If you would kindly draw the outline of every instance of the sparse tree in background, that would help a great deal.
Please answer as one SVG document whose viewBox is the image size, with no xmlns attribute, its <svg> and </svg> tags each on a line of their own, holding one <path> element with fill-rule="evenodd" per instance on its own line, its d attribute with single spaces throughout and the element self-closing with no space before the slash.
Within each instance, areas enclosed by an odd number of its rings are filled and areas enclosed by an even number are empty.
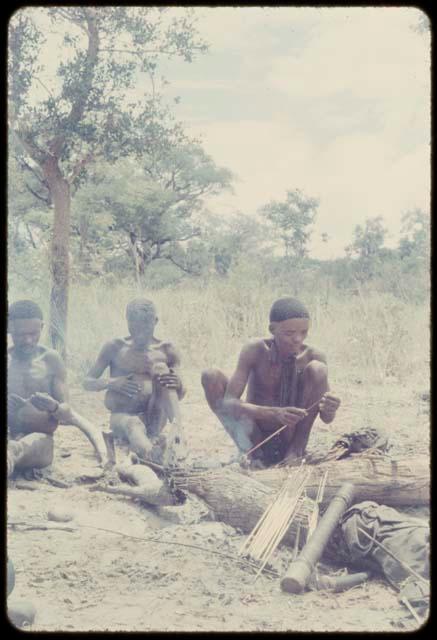
<svg viewBox="0 0 437 640">
<path fill-rule="evenodd" d="M 197 245 L 188 246 L 189 241 L 199 236 L 205 212 L 204 198 L 230 188 L 232 175 L 229 170 L 218 167 L 198 143 L 181 138 L 177 139 L 168 131 L 165 146 L 148 148 L 138 159 L 127 158 L 119 160 L 114 165 L 101 164 L 83 187 L 79 189 L 73 201 L 73 217 L 77 223 L 73 225 L 80 240 L 80 258 L 84 257 L 85 245 L 89 251 L 98 251 L 102 236 L 109 236 L 113 248 L 126 253 L 130 258 L 137 282 L 140 284 L 146 268 L 154 260 L 167 260 L 186 273 L 197 275 L 200 267 L 198 260 L 190 260 L 190 254 L 195 254 Z"/>
<path fill-rule="evenodd" d="M 272 201 L 261 208 L 260 212 L 273 226 L 276 232 L 283 242 L 286 257 L 294 258 L 300 261 L 308 255 L 307 245 L 312 232 L 310 226 L 314 223 L 319 203 L 318 199 L 306 196 L 301 190 L 296 189 L 288 191 L 285 202 L 276 201 Z"/>
<path fill-rule="evenodd" d="M 430 254 L 430 221 L 429 216 L 424 213 L 421 209 L 416 209 L 406 212 L 402 217 L 401 238 L 399 244 L 399 251 L 401 259 L 411 257 L 428 262 Z"/>
<path fill-rule="evenodd" d="M 361 282 L 370 279 L 376 275 L 378 264 L 384 253 L 383 247 L 387 231 L 384 226 L 382 217 L 378 216 L 366 219 L 364 226 L 358 224 L 355 228 L 353 242 L 345 248 L 347 256 L 351 258 L 356 258 L 356 276 Z"/>
<path fill-rule="evenodd" d="M 167 18 L 164 7 L 83 6 L 26 7 L 15 13 L 9 24 L 8 89 L 8 109 L 9 127 L 19 141 L 48 191 L 54 212 L 51 257 L 52 285 L 50 307 L 50 336 L 52 344 L 65 358 L 68 303 L 71 194 L 86 177 L 89 164 L 103 158 L 110 161 L 152 146 L 160 139 L 162 116 L 160 97 L 156 90 L 156 71 L 160 56 L 180 56 L 190 63 L 196 53 L 205 51 L 206 46 L 197 35 L 193 15 L 189 9 L 180 17 Z M 63 57 L 59 56 L 55 72 L 47 73 L 41 54 L 44 41 L 53 29 L 63 35 Z M 132 88 L 140 86 L 146 76 L 150 79 L 150 91 L 140 98 L 129 92 Z M 42 97 L 37 99 L 39 90 Z"/>
</svg>

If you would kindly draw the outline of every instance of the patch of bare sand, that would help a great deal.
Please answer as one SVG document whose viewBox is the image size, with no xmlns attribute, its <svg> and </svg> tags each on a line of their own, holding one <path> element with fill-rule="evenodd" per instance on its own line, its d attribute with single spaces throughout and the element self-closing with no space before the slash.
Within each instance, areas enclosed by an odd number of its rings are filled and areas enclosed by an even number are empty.
<svg viewBox="0 0 437 640">
<path fill-rule="evenodd" d="M 8 553 L 15 563 L 16 585 L 13 596 L 30 599 L 38 610 L 32 630 L 87 631 L 95 630 L 136 631 L 389 631 L 404 614 L 393 591 L 383 582 L 375 581 L 341 594 L 314 593 L 294 597 L 280 591 L 279 580 L 262 575 L 254 582 L 254 574 L 229 559 L 200 550 L 166 543 L 177 542 L 234 555 L 245 538 L 226 524 L 205 519 L 196 524 L 173 524 L 138 503 L 126 498 L 88 491 L 89 485 L 78 482 L 80 476 L 96 472 L 98 468 L 90 446 L 83 435 L 74 428 L 60 427 L 56 434 L 56 451 L 52 474 L 69 484 L 71 488 L 56 488 L 41 479 L 35 492 L 11 488 L 8 497 L 8 521 L 46 522 L 47 510 L 57 506 L 70 509 L 78 526 L 76 531 L 8 531 Z M 348 380 L 335 386 L 344 403 L 332 427 L 317 421 L 311 439 L 312 444 L 328 446 L 338 435 L 370 423 L 387 431 L 397 453 L 428 451 L 429 417 L 419 399 L 420 389 L 403 390 L 394 384 L 368 386 Z M 188 443 L 193 458 L 201 460 L 226 459 L 236 450 L 202 398 L 194 375 L 191 390 L 182 405 Z M 88 394 L 74 386 L 71 396 L 73 407 L 102 427 L 107 427 L 108 415 L 103 406 L 101 394 Z M 281 547 L 275 554 L 275 565 L 282 571 L 290 562 L 290 550 Z M 89 527 L 114 529 L 141 539 L 134 539 Z M 118 449 L 118 456 L 123 457 L 127 451 Z"/>
</svg>

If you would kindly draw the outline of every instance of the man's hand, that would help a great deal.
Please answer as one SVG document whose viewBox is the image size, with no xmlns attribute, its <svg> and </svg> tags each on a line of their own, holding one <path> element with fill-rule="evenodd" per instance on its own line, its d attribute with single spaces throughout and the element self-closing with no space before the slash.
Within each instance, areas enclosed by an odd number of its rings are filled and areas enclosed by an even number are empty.
<svg viewBox="0 0 437 640">
<path fill-rule="evenodd" d="M 26 400 L 14 393 L 7 394 L 7 412 L 9 416 L 16 412 L 22 407 L 26 404 Z"/>
<path fill-rule="evenodd" d="M 321 400 L 319 404 L 320 418 L 326 423 L 332 422 L 339 407 L 341 402 L 339 398 L 329 393 L 325 393 Z"/>
<path fill-rule="evenodd" d="M 280 423 L 281 425 L 294 426 L 302 419 L 307 415 L 307 412 L 303 409 L 295 407 L 281 407 L 279 408 L 275 408 L 275 415 Z"/>
<path fill-rule="evenodd" d="M 140 385 L 132 379 L 134 374 L 129 375 L 112 379 L 107 385 L 107 389 L 127 396 L 129 397 L 133 397 L 138 394 L 141 390 Z"/>
<path fill-rule="evenodd" d="M 34 407 L 40 411 L 44 411 L 49 413 L 53 413 L 57 411 L 59 404 L 53 397 L 46 393 L 36 392 L 31 396 L 29 400 Z"/>
<path fill-rule="evenodd" d="M 174 389 L 174 390 L 178 391 L 182 388 L 182 383 L 180 378 L 177 373 L 175 373 L 173 369 L 170 368 L 168 373 L 162 374 L 157 374 L 156 378 L 160 385 L 170 389 Z"/>
</svg>

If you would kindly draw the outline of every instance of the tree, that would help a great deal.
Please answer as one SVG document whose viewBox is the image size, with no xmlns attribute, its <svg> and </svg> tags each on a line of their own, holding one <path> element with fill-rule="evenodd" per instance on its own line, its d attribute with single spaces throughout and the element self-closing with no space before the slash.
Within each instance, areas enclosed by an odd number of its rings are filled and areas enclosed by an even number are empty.
<svg viewBox="0 0 437 640">
<path fill-rule="evenodd" d="M 162 109 L 158 92 L 156 72 L 160 56 L 180 56 L 190 63 L 196 53 L 205 51 L 206 47 L 197 34 L 192 13 L 189 9 L 175 16 L 162 7 L 88 6 L 60 6 L 56 7 L 26 7 L 15 13 L 9 23 L 8 90 L 8 107 L 9 126 L 38 170 L 41 181 L 46 184 L 54 209 L 51 261 L 52 277 L 50 331 L 51 342 L 65 358 L 68 304 L 70 219 L 72 193 L 86 177 L 90 163 L 101 157 L 113 161 L 119 157 L 158 144 L 161 138 Z M 55 72 L 47 72 L 42 53 L 46 37 L 52 52 L 63 47 Z M 132 90 L 140 86 L 146 75 L 150 78 L 150 91 L 140 97 Z M 51 24 L 63 35 L 63 40 L 55 43 Z"/>
<path fill-rule="evenodd" d="M 405 213 L 402 217 L 401 237 L 399 244 L 399 251 L 401 259 L 409 257 L 428 261 L 430 253 L 430 222 L 429 218 L 421 209 L 417 208 Z"/>
<path fill-rule="evenodd" d="M 112 237 L 114 243 L 130 256 L 137 281 L 139 284 L 147 266 L 154 260 L 168 260 L 184 272 L 198 274 L 199 268 L 199 259 L 191 260 L 189 254 L 195 254 L 197 247 L 187 245 L 192 239 L 200 236 L 202 221 L 205 215 L 204 197 L 218 194 L 224 189 L 230 188 L 232 175 L 229 170 L 217 166 L 197 142 L 167 132 L 168 142 L 165 147 L 148 149 L 135 161 L 130 158 L 121 159 L 113 165 L 101 164 L 87 184 L 78 191 L 73 201 L 73 211 L 78 222 L 76 228 L 81 240 L 81 246 L 90 238 L 97 225 L 105 224 Z M 98 240 L 101 234 L 95 232 L 94 239 Z M 184 250 L 183 243 L 189 250 Z"/>
<path fill-rule="evenodd" d="M 306 257 L 308 253 L 307 247 L 312 231 L 308 228 L 314 223 L 319 203 L 318 199 L 306 196 L 301 190 L 297 189 L 287 192 L 286 202 L 272 201 L 261 208 L 260 214 L 270 221 L 284 243 L 285 255 L 300 260 Z"/>
<path fill-rule="evenodd" d="M 387 231 L 383 225 L 383 218 L 379 216 L 372 218 L 367 218 L 364 225 L 365 226 L 357 225 L 354 231 L 354 239 L 352 243 L 345 248 L 346 254 L 357 259 L 357 276 L 360 281 L 372 278 L 376 273 L 377 266 L 384 253 L 383 247 Z"/>
</svg>

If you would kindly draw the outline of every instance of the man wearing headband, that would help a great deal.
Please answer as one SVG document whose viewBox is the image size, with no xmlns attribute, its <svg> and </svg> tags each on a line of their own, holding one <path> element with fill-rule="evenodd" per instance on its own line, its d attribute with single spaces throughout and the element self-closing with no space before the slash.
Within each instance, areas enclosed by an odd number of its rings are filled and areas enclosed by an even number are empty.
<svg viewBox="0 0 437 640">
<path fill-rule="evenodd" d="M 150 459 L 162 464 L 162 455 L 166 444 L 160 433 L 168 420 L 173 421 L 178 417 L 178 401 L 186 394 L 182 382 L 177 372 L 180 362 L 179 355 L 172 344 L 154 337 L 154 332 L 158 319 L 155 307 L 151 301 L 144 298 L 136 298 L 127 304 L 126 317 L 130 336 L 112 340 L 103 345 L 95 363 L 89 371 L 83 385 L 86 390 L 93 391 L 105 390 L 105 406 L 111 412 L 110 427 L 114 434 L 128 441 L 131 450 L 141 458 Z M 102 374 L 109 366 L 109 377 L 101 378 Z"/>
<path fill-rule="evenodd" d="M 319 414 L 322 421 L 326 423 L 332 422 L 341 401 L 329 392 L 326 356 L 319 351 L 304 343 L 309 329 L 310 320 L 308 311 L 300 301 L 290 297 L 282 297 L 271 306 L 269 328 L 272 338 L 253 340 L 246 344 L 241 351 L 236 370 L 229 380 L 218 369 L 210 369 L 202 372 L 202 383 L 208 403 L 242 453 L 246 453 L 284 425 L 288 426 L 251 454 L 253 460 L 258 460 L 265 466 L 303 456 L 315 418 Z M 247 384 L 246 401 L 240 400 Z"/>
</svg>

